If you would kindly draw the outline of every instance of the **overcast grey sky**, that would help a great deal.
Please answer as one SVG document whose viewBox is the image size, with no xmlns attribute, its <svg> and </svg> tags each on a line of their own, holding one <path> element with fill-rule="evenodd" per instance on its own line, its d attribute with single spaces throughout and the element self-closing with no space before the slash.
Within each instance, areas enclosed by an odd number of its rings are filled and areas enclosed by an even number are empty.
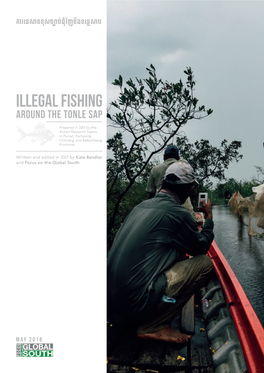
<svg viewBox="0 0 264 373">
<path fill-rule="evenodd" d="M 213 109 L 213 114 L 200 121 L 191 121 L 185 126 L 184 130 L 191 143 L 202 138 L 207 139 L 215 146 L 219 146 L 223 139 L 242 141 L 241 153 L 244 158 L 237 163 L 232 163 L 226 173 L 226 177 L 233 177 L 238 180 L 248 180 L 257 174 L 254 165 L 264 167 L 264 121 L 263 117 L 264 99 L 264 1 L 129 1 L 108 1 L 107 49 L 108 81 L 108 102 L 117 98 L 118 91 L 110 83 L 121 74 L 125 80 L 147 77 L 146 67 L 151 64 L 155 66 L 158 76 L 165 80 L 176 83 L 181 79 L 185 82 L 184 70 L 188 65 L 192 68 L 196 82 L 195 96 L 199 99 L 199 104 L 204 104 L 207 109 Z"/>
</svg>

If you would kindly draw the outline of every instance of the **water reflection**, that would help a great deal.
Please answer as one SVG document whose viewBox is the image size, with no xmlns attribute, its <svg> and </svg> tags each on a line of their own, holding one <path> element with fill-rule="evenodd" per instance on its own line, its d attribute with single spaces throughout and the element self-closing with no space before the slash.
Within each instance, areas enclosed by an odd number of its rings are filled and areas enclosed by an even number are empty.
<svg viewBox="0 0 264 373">
<path fill-rule="evenodd" d="M 241 218 L 239 218 L 237 219 L 238 223 L 238 240 L 241 241 L 243 240 L 244 224 Z"/>
<path fill-rule="evenodd" d="M 242 286 L 256 313 L 263 326 L 264 326 L 264 313 L 263 315 L 264 306 L 264 241 L 261 241 L 249 235 L 247 226 L 238 218 L 233 215 L 228 206 L 224 205 L 213 207 L 213 219 L 215 223 L 214 234 L 215 232 L 215 241 L 229 263 Z"/>
</svg>

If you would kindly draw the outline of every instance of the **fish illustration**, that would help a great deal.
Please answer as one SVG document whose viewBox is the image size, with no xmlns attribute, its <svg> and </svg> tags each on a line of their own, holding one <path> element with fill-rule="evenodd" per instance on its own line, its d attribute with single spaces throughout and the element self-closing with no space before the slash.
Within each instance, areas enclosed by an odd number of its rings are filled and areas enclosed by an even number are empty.
<svg viewBox="0 0 264 373">
<path fill-rule="evenodd" d="M 51 141 L 53 137 L 55 137 L 52 132 L 48 129 L 42 124 L 36 124 L 33 131 L 26 133 L 20 128 L 18 127 L 17 129 L 20 134 L 20 136 L 19 141 L 23 140 L 26 137 L 30 137 L 32 142 L 40 141 L 42 143 L 39 145 L 44 145 L 46 142 Z"/>
</svg>

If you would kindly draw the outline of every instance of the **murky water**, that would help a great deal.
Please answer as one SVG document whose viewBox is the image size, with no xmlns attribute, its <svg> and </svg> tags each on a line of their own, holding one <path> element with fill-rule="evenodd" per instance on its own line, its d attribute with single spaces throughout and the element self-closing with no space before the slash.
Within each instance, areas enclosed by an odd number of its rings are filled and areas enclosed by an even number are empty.
<svg viewBox="0 0 264 373">
<path fill-rule="evenodd" d="M 249 235 L 245 224 L 241 223 L 239 219 L 232 214 L 228 206 L 220 205 L 222 206 L 213 206 L 213 218 L 215 225 L 214 229 L 215 237 L 215 241 L 219 248 L 222 252 L 233 270 L 253 307 L 262 325 L 264 326 L 264 241 L 261 241 Z"/>
</svg>

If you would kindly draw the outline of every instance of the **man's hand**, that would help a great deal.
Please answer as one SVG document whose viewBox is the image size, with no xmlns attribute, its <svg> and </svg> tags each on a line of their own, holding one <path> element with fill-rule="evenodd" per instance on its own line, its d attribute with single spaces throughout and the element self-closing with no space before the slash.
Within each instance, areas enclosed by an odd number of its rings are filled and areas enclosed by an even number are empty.
<svg viewBox="0 0 264 373">
<path fill-rule="evenodd" d="M 212 211 L 212 205 L 209 199 L 208 198 L 207 205 L 204 200 L 200 200 L 200 203 L 201 201 L 203 207 L 201 208 L 196 209 L 203 212 L 205 216 L 205 219 L 211 219 L 213 218 Z"/>
</svg>

